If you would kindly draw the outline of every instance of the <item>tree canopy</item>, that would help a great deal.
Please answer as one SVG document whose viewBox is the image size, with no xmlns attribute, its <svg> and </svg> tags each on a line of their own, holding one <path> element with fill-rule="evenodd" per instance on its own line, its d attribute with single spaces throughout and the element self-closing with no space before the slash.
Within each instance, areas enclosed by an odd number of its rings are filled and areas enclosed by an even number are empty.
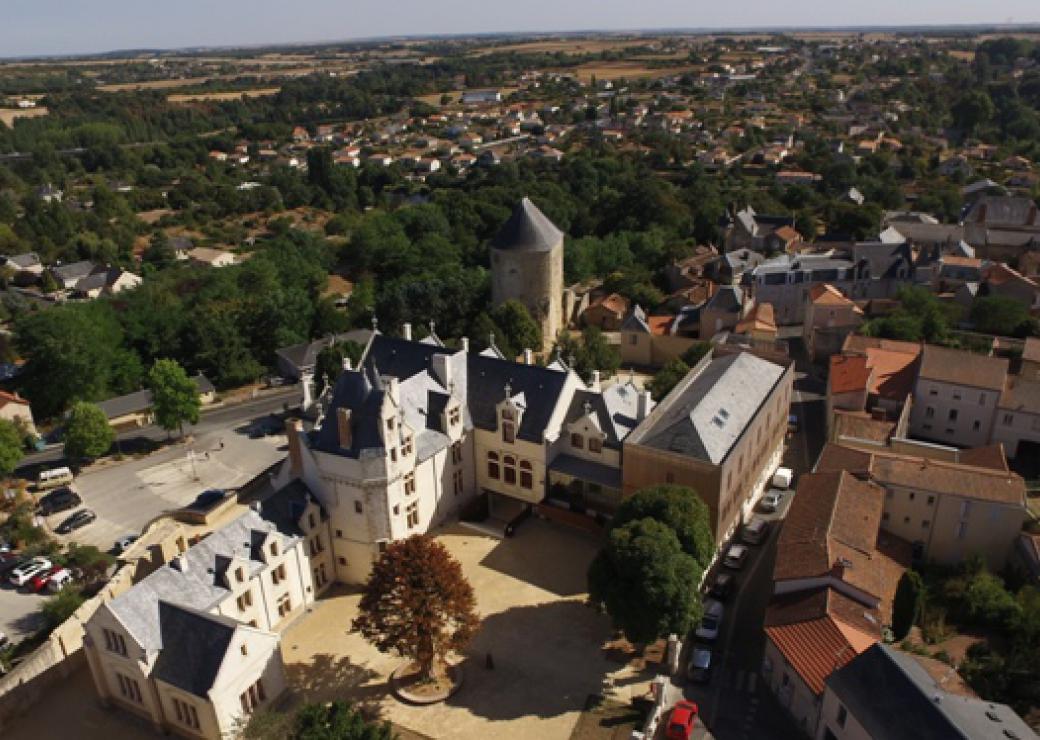
<svg viewBox="0 0 1040 740">
<path fill-rule="evenodd" d="M 708 507 L 692 488 L 675 485 L 663 485 L 641 489 L 625 499 L 618 508 L 612 520 L 612 527 L 621 527 L 632 521 L 649 518 L 666 525 L 674 531 L 684 552 L 694 558 L 702 568 L 708 567 L 712 560 L 715 548 L 713 529 Z"/>
<path fill-rule="evenodd" d="M 94 404 L 86 402 L 76 402 L 68 414 L 63 431 L 64 449 L 66 456 L 73 460 L 98 457 L 106 453 L 113 443 L 115 435 L 103 411 Z"/>
<path fill-rule="evenodd" d="M 0 475 L 8 476 L 13 473 L 24 455 L 24 437 L 15 424 L 5 419 L 0 419 Z"/>
<path fill-rule="evenodd" d="M 201 405 L 199 390 L 195 383 L 175 360 L 161 359 L 156 361 L 148 374 L 148 384 L 153 396 L 153 411 L 155 419 L 159 426 L 168 431 L 179 429 L 183 435 L 183 424 L 187 422 L 193 424 L 198 422 Z"/>
</svg>

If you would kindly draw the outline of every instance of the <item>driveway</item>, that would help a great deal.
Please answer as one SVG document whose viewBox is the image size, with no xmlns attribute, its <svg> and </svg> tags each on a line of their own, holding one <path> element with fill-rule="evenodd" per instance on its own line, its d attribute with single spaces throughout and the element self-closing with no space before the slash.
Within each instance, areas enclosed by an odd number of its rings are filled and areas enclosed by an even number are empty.
<svg viewBox="0 0 1040 740">
<path fill-rule="evenodd" d="M 68 535 L 54 535 L 60 541 L 94 545 L 104 550 L 111 548 L 115 540 L 125 535 L 139 533 L 145 525 L 163 513 L 187 505 L 206 488 L 234 488 L 242 485 L 285 456 L 286 436 L 278 435 L 254 439 L 229 427 L 212 429 L 195 437 L 191 443 L 177 444 L 147 457 L 122 461 L 104 460 L 77 476 L 73 486 L 83 500 L 83 506 L 92 509 L 98 516 L 97 520 Z M 72 511 L 41 518 L 41 523 L 52 532 Z M 241 427 L 237 419 L 233 425 Z"/>
<path fill-rule="evenodd" d="M 39 608 L 49 594 L 21 593 L 6 580 L 0 586 L 0 632 L 4 632 L 12 642 L 17 642 L 33 633 L 40 624 Z"/>
<path fill-rule="evenodd" d="M 427 707 L 408 706 L 387 695 L 387 677 L 402 659 L 382 654 L 348 629 L 361 596 L 342 592 L 327 597 L 283 634 L 282 649 L 294 694 L 293 700 L 324 700 L 336 696 L 360 702 L 394 724 L 434 738 L 569 739 L 591 694 L 608 694 L 612 700 L 627 702 L 633 694 L 644 692 L 648 677 L 629 667 L 626 659 L 617 660 L 604 646 L 612 634 L 608 619 L 585 606 L 585 572 L 599 544 L 582 534 L 534 519 L 521 524 L 513 538 L 501 540 L 454 525 L 436 535 L 460 562 L 477 596 L 477 607 L 483 621 L 479 634 L 464 655 L 465 683 L 458 693 L 445 703 Z M 485 667 L 488 653 L 493 657 L 493 670 Z"/>
</svg>

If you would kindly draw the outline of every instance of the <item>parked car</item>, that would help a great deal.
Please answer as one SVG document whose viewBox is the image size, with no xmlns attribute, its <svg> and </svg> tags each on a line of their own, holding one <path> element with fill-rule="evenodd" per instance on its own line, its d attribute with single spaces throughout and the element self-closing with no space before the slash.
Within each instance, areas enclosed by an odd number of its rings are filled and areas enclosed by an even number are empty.
<svg viewBox="0 0 1040 740">
<path fill-rule="evenodd" d="M 0 577 L 5 577 L 15 568 L 24 562 L 24 559 L 15 553 L 11 552 L 0 553 Z"/>
<path fill-rule="evenodd" d="M 743 568 L 748 556 L 748 549 L 745 545 L 734 544 L 729 547 L 723 560 L 723 565 L 729 568 L 736 570 Z"/>
<path fill-rule="evenodd" d="M 227 494 L 225 490 L 221 489 L 208 489 L 199 494 L 195 500 L 193 506 L 197 508 L 207 508 L 212 506 L 224 499 Z"/>
<path fill-rule="evenodd" d="M 89 509 L 81 509 L 70 516 L 62 522 L 56 527 L 56 531 L 61 534 L 68 534 L 75 530 L 87 525 L 95 521 L 97 517 L 96 513 Z"/>
<path fill-rule="evenodd" d="M 120 554 L 126 551 L 138 539 L 138 535 L 132 534 L 119 538 L 114 544 L 113 548 L 116 554 Z"/>
<path fill-rule="evenodd" d="M 9 579 L 12 584 L 18 587 L 24 586 L 36 575 L 53 567 L 52 561 L 44 557 L 35 557 L 20 564 L 12 570 Z"/>
<path fill-rule="evenodd" d="M 698 715 L 698 707 L 693 701 L 681 700 L 673 707 L 665 733 L 666 740 L 689 740 Z"/>
<path fill-rule="evenodd" d="M 0 539 L 0 554 L 6 554 L 11 552 L 13 548 L 11 544 L 5 540 Z"/>
<path fill-rule="evenodd" d="M 783 498 L 783 492 L 776 489 L 771 489 L 767 494 L 763 496 L 759 503 L 760 510 L 764 512 L 775 512 L 779 507 Z"/>
<path fill-rule="evenodd" d="M 716 575 L 709 591 L 710 595 L 719 600 L 725 601 L 732 593 L 736 585 L 736 579 L 733 574 L 726 572 L 721 572 Z"/>
<path fill-rule="evenodd" d="M 74 476 L 70 468 L 66 467 L 57 468 L 41 471 L 37 479 L 37 490 L 41 491 L 46 489 L 69 484 L 73 482 Z"/>
<path fill-rule="evenodd" d="M 699 683 L 705 683 L 709 681 L 712 667 L 712 652 L 710 648 L 699 646 L 695 646 L 692 651 L 691 655 L 687 668 L 687 676 L 689 680 Z"/>
<path fill-rule="evenodd" d="M 724 607 L 721 602 L 714 600 L 708 600 L 704 606 L 704 611 L 701 622 L 695 632 L 697 638 L 709 641 L 714 641 L 718 636 L 724 614 Z"/>
<path fill-rule="evenodd" d="M 761 543 L 765 538 L 769 529 L 769 525 L 767 521 L 761 518 L 755 517 L 742 528 L 741 535 L 741 540 L 749 544 L 756 545 Z"/>
<path fill-rule="evenodd" d="M 46 587 L 51 578 L 64 569 L 63 566 L 55 565 L 48 569 L 40 572 L 34 576 L 29 582 L 28 586 L 28 590 L 37 594 Z"/>
<path fill-rule="evenodd" d="M 72 583 L 75 577 L 70 569 L 66 568 L 62 568 L 50 577 L 46 585 L 47 590 L 52 593 L 56 593 Z"/>
<path fill-rule="evenodd" d="M 47 516 L 74 508 L 82 503 L 80 496 L 70 488 L 66 487 L 62 487 L 42 497 L 38 506 L 38 510 L 41 515 Z"/>
<path fill-rule="evenodd" d="M 774 474 L 772 481 L 772 487 L 776 489 L 787 490 L 792 483 L 794 474 L 792 469 L 784 467 L 779 467 Z"/>
</svg>

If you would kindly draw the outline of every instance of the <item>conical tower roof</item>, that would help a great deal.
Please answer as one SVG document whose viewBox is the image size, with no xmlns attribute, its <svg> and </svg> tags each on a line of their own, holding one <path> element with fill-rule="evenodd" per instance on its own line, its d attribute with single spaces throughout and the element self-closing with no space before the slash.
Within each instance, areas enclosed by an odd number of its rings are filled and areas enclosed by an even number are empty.
<svg viewBox="0 0 1040 740">
<path fill-rule="evenodd" d="M 492 243 L 493 249 L 515 251 L 550 251 L 561 243 L 564 235 L 532 202 L 529 198 L 524 197 L 517 206 L 510 217 L 501 228 Z"/>
</svg>

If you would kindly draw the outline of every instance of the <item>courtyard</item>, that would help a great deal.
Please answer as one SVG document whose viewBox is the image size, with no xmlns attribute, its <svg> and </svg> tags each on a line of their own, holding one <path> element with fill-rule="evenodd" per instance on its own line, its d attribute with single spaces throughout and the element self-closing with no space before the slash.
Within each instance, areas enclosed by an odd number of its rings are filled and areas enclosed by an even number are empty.
<svg viewBox="0 0 1040 740">
<path fill-rule="evenodd" d="M 283 634 L 282 649 L 292 691 L 288 704 L 344 698 L 354 701 L 400 728 L 432 738 L 570 738 L 591 695 L 604 695 L 621 703 L 646 692 L 650 676 L 630 667 L 627 654 L 606 648 L 611 635 L 609 620 L 585 605 L 585 573 L 599 545 L 592 537 L 532 518 L 519 527 L 513 538 L 501 540 L 455 524 L 435 534 L 460 562 L 477 596 L 477 609 L 484 623 L 464 657 L 465 684 L 445 703 L 423 707 L 407 705 L 388 694 L 387 678 L 402 659 L 379 652 L 349 629 L 361 595 L 341 589 L 330 593 Z M 487 668 L 487 655 L 492 655 L 493 668 Z"/>
</svg>

